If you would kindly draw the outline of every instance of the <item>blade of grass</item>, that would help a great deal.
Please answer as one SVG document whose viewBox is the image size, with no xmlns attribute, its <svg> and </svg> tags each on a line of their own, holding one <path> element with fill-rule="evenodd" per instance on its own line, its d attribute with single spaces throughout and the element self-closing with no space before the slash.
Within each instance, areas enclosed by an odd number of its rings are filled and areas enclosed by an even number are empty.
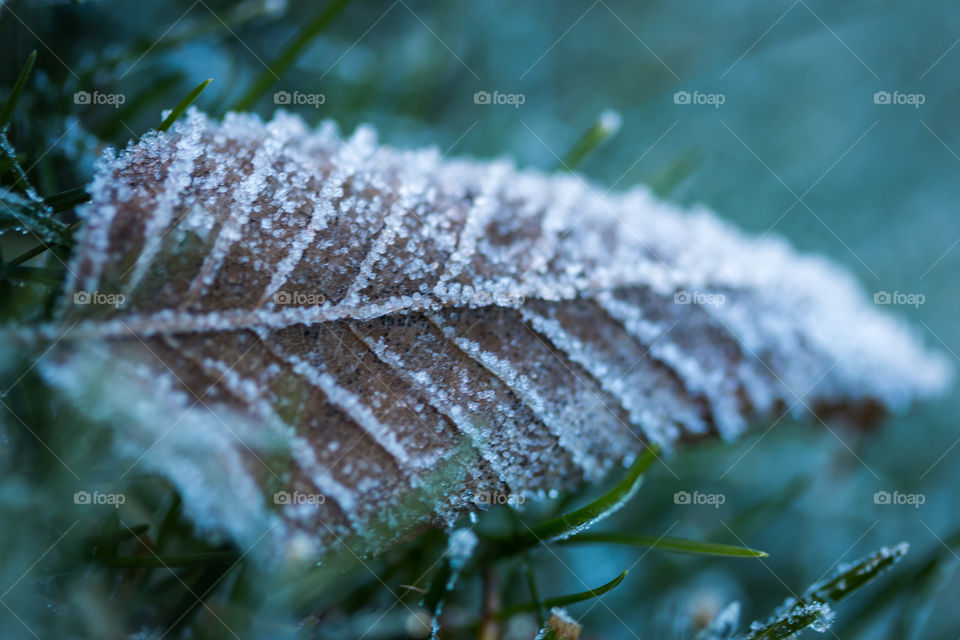
<svg viewBox="0 0 960 640">
<path fill-rule="evenodd" d="M 539 594 L 539 590 L 536 581 L 532 559 L 529 554 L 524 554 L 524 562 L 525 574 L 537 618 L 538 628 L 542 628 L 545 623 L 543 612 L 544 608 Z"/>
<path fill-rule="evenodd" d="M 326 9 L 322 11 L 300 31 L 296 38 L 289 44 L 273 63 L 260 74 L 245 95 L 231 108 L 235 111 L 248 111 L 260 97 L 294 62 L 303 49 L 312 42 L 341 11 L 349 4 L 350 0 L 335 0 Z"/>
<path fill-rule="evenodd" d="M 691 151 L 682 155 L 663 169 L 660 173 L 653 177 L 648 183 L 649 188 L 659 197 L 666 198 L 685 179 L 689 177 L 701 162 L 701 158 Z"/>
<path fill-rule="evenodd" d="M 867 625 L 887 612 L 897 603 L 909 603 L 901 606 L 902 615 L 896 630 L 901 634 L 896 637 L 917 637 L 922 621 L 918 619 L 917 609 L 926 606 L 922 601 L 924 597 L 931 598 L 936 593 L 938 584 L 945 574 L 953 574 L 957 562 L 956 553 L 960 548 L 960 530 L 956 530 L 943 543 L 929 552 L 908 577 L 895 581 L 890 581 L 874 594 L 840 627 L 839 632 L 843 637 L 859 637 Z M 916 599 L 922 602 L 912 605 L 912 611 L 906 608 Z M 904 627 L 913 627 L 907 631 Z"/>
<path fill-rule="evenodd" d="M 71 209 L 90 200 L 90 195 L 83 186 L 51 195 L 44 199 L 44 204 L 50 207 L 50 213 L 61 213 Z"/>
<path fill-rule="evenodd" d="M 18 190 L 24 194 L 34 206 L 42 204 L 42 200 L 33 187 L 24 170 L 17 159 L 17 153 L 7 137 L 4 129 L 0 127 L 0 165 L 4 169 L 0 172 L 0 176 L 10 172 L 16 179 L 8 186 L 4 187 L 0 198 L 7 198 L 16 186 L 21 185 Z"/>
<path fill-rule="evenodd" d="M 601 113 L 597 120 L 581 137 L 554 168 L 554 171 L 572 171 L 595 149 L 618 132 L 621 124 L 621 119 L 619 114 L 612 110 L 608 110 Z"/>
<path fill-rule="evenodd" d="M 429 586 L 427 592 L 422 601 L 423 606 L 433 615 L 437 615 L 442 609 L 443 602 L 452 573 L 452 568 L 448 559 L 444 559 Z"/>
<path fill-rule="evenodd" d="M 9 263 L 10 266 L 16 266 L 24 263 L 48 250 L 50 246 L 46 244 L 41 244 L 12 259 Z M 71 232 L 79 226 L 80 222 L 77 221 L 65 229 L 66 232 Z"/>
<path fill-rule="evenodd" d="M 196 99 L 208 85 L 212 82 L 212 78 L 208 78 L 196 87 L 182 100 L 174 108 L 158 127 L 158 131 L 167 131 L 173 124 L 187 109 Z"/>
<path fill-rule="evenodd" d="M 839 602 L 898 563 L 908 551 L 909 547 L 908 543 L 901 543 L 893 548 L 884 548 L 839 571 L 831 578 L 809 588 L 805 594 L 790 606 L 777 612 L 774 617 L 765 622 L 751 624 L 751 631 L 745 635 L 740 640 L 784 640 L 794 637 L 798 632 L 811 626 L 825 630 L 833 620 L 829 605 Z"/>
<path fill-rule="evenodd" d="M 180 516 L 182 500 L 178 492 L 173 492 L 171 501 L 159 526 L 156 538 L 156 544 L 158 549 L 164 549 L 167 542 L 174 530 L 175 524 Z"/>
<path fill-rule="evenodd" d="M 561 607 L 598 597 L 610 591 L 619 585 L 626 577 L 628 571 L 624 571 L 611 581 L 594 589 L 578 593 L 543 600 L 543 606 L 549 609 L 555 607 Z M 516 605 L 502 609 L 495 617 L 499 620 L 504 620 L 520 613 L 534 611 L 537 605 L 533 602 Z"/>
<path fill-rule="evenodd" d="M 12 118 L 13 112 L 26 82 L 33 67 L 37 56 L 37 52 L 35 49 L 29 56 L 20 73 L 0 113 L 0 131 L 4 131 L 8 126 Z"/>
<path fill-rule="evenodd" d="M 33 235 L 43 242 L 53 244 L 69 244 L 69 235 L 66 224 L 49 216 L 24 197 L 14 193 L 0 194 L 0 232 L 8 229 Z"/>
<path fill-rule="evenodd" d="M 905 556 L 910 546 L 906 543 L 901 543 L 891 549 L 885 548 L 864 558 L 820 585 L 815 586 L 806 598 L 821 601 L 838 602 L 895 565 Z"/>
<path fill-rule="evenodd" d="M 679 538 L 611 533 L 588 533 L 579 534 L 557 542 L 557 544 L 583 544 L 600 543 L 650 547 L 664 551 L 687 554 L 751 558 L 766 557 L 770 554 L 763 551 L 733 545 L 705 542 Z"/>
<path fill-rule="evenodd" d="M 643 453 L 631 466 L 624 477 L 608 492 L 586 506 L 543 523 L 513 538 L 500 543 L 499 554 L 506 555 L 521 552 L 534 546 L 541 542 L 547 542 L 568 537 L 581 532 L 620 509 L 638 491 L 644 473 L 650 468 L 657 456 L 656 447 L 648 447 Z"/>
<path fill-rule="evenodd" d="M 3 278 L 24 283 L 34 282 L 55 287 L 62 285 L 62 273 L 53 269 L 23 267 L 19 266 L 0 265 L 0 278 Z"/>
</svg>

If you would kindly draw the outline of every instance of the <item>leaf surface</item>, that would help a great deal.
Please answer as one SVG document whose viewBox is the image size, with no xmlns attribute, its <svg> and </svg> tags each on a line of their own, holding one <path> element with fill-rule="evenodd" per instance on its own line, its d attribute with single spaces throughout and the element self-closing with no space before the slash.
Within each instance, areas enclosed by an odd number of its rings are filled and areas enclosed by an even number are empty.
<svg viewBox="0 0 960 640">
<path fill-rule="evenodd" d="M 507 161 L 450 160 L 433 150 L 403 151 L 378 144 L 371 129 L 361 128 L 345 141 L 330 122 L 312 130 L 282 111 L 270 122 L 232 113 L 219 123 L 192 109 L 176 124 L 100 161 L 61 309 L 60 343 L 43 365 L 46 375 L 92 415 L 117 425 L 116 447 L 137 469 L 166 475 L 183 494 L 185 510 L 200 527 L 252 545 L 269 531 L 267 548 L 310 558 L 339 541 L 372 552 L 427 526 L 448 523 L 477 506 L 478 494 L 543 494 L 593 480 L 634 459 L 651 443 L 669 450 L 678 442 L 716 435 L 731 438 L 756 421 L 841 413 L 855 419 L 940 391 L 949 376 L 945 360 L 924 350 L 906 327 L 874 308 L 851 276 L 819 257 L 800 256 L 778 238 L 747 238 L 704 209 L 684 211 L 656 199 L 646 187 L 609 195 L 578 177 L 519 170 Z"/>
</svg>

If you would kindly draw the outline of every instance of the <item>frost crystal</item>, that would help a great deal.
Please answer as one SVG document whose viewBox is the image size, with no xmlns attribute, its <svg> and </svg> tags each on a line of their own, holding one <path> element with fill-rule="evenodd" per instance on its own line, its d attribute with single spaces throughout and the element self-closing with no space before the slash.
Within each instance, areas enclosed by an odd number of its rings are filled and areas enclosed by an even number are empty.
<svg viewBox="0 0 960 640">
<path fill-rule="evenodd" d="M 456 569 L 462 568 L 472 555 L 478 541 L 476 534 L 470 529 L 457 529 L 451 533 L 448 542 L 446 554 L 450 561 L 452 567 Z"/>
<path fill-rule="evenodd" d="M 925 352 L 908 328 L 872 307 L 848 274 L 818 257 L 800 256 L 779 239 L 749 239 L 702 208 L 686 212 L 656 199 L 645 186 L 606 196 L 574 175 L 553 176 L 515 168 L 509 161 L 441 160 L 436 150 L 405 151 L 378 145 L 373 130 L 363 126 L 345 141 L 330 122 L 311 130 L 298 118 L 281 112 L 270 121 L 233 113 L 218 123 L 193 110 L 168 132 L 151 135 L 99 163 L 62 307 L 62 327 L 72 327 L 45 364 L 48 376 L 90 412 L 117 421 L 117 451 L 176 483 L 199 526 L 247 541 L 272 524 L 277 550 L 299 556 L 309 551 L 300 533 L 316 536 L 318 550 L 339 539 L 373 551 L 427 526 L 447 524 L 477 507 L 476 494 L 547 494 L 601 476 L 654 442 L 665 447 L 712 433 L 732 438 L 754 421 L 776 419 L 785 408 L 799 418 L 820 411 L 863 417 L 879 406 L 895 409 L 944 388 L 950 371 L 941 357 Z M 119 306 L 73 303 L 83 291 L 124 295 Z M 276 502 L 266 488 L 278 483 L 291 496 L 315 496 L 309 504 Z M 93 395 L 97 382 L 110 391 Z"/>
<path fill-rule="evenodd" d="M 697 635 L 696 640 L 729 640 L 735 636 L 740 620 L 741 606 L 738 600 L 730 603 L 719 612 L 707 627 Z"/>
</svg>

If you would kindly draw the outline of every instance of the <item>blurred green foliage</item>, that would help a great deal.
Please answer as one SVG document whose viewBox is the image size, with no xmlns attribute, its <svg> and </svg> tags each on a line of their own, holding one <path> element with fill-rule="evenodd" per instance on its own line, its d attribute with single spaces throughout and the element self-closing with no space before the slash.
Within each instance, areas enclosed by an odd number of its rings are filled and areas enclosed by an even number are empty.
<svg viewBox="0 0 960 640">
<path fill-rule="evenodd" d="M 581 160 L 577 170 L 606 188 L 649 182 L 665 197 L 684 204 L 704 203 L 749 231 L 778 233 L 803 250 L 827 254 L 856 272 L 867 291 L 922 292 L 923 306 L 890 308 L 913 322 L 929 343 L 956 355 L 960 348 L 955 279 L 960 267 L 957 173 L 960 169 L 959 85 L 952 80 L 960 60 L 960 5 L 944 2 L 627 2 L 385 1 L 323 4 L 271 0 L 158 2 L 0 1 L 0 97 L 7 99 L 33 49 L 39 56 L 10 117 L 8 136 L 28 180 L 42 197 L 63 205 L 54 225 L 59 232 L 78 220 L 73 208 L 104 144 L 122 146 L 151 129 L 199 83 L 214 78 L 194 104 L 219 115 L 258 88 L 251 109 L 268 116 L 287 95 L 323 95 L 322 103 L 283 104 L 313 123 L 332 117 L 347 131 L 363 121 L 376 124 L 384 141 L 405 146 L 431 144 L 452 155 L 514 156 L 519 164 L 550 169 L 558 164 L 608 108 L 622 115 L 620 132 Z M 653 466 L 637 499 L 604 524 L 607 531 L 724 542 L 769 551 L 769 558 L 745 560 L 669 554 L 617 545 L 572 545 L 533 551 L 532 571 L 546 595 L 575 593 L 632 567 L 624 583 L 598 600 L 570 607 L 595 637 L 687 638 L 732 600 L 742 601 L 745 621 L 763 617 L 786 597 L 821 578 L 824 571 L 892 541 L 907 540 L 914 550 L 896 571 L 839 610 L 838 638 L 951 638 L 960 624 L 960 584 L 951 572 L 957 556 L 957 397 L 952 395 L 866 432 L 794 425 L 788 420 L 760 427 L 741 442 L 704 444 Z M 268 597 L 277 583 L 226 562 L 242 553 L 195 536 L 168 488 L 154 478 L 130 478 L 122 489 L 131 499 L 120 509 L 78 510 L 70 496 L 93 478 L 117 477 L 98 431 L 48 393 L 25 357 L 0 343 L 0 555 L 0 636 L 30 638 L 27 628 L 42 627 L 54 637 L 120 637 L 130 610 L 149 623 L 190 630 L 194 637 L 228 637 L 220 619 L 252 636 L 400 637 L 444 547 L 438 531 L 319 584 L 311 608 L 319 612 L 298 627 Z M 49 317 L 65 248 L 13 260 L 38 246 L 35 236 L 3 235 L 0 320 L 25 324 Z M 530 602 L 527 565 L 519 557 L 499 568 L 502 603 Z M 464 577 L 445 611 L 469 625 L 483 599 L 480 580 Z M 149 546 L 194 565 L 173 570 L 115 570 Z M 530 526 L 601 494 L 596 488 L 543 505 L 529 505 L 519 517 Z M 476 527 L 495 536 L 523 530 L 505 508 L 495 508 Z M 675 492 L 723 494 L 721 506 L 676 504 Z M 876 103 L 876 92 L 924 95 L 922 106 Z M 723 94 L 722 105 L 676 104 L 675 93 Z M 921 506 L 877 503 L 875 493 L 924 494 Z M 476 93 L 522 94 L 522 104 L 477 104 Z M 519 637 L 532 637 L 538 627 L 533 617 L 518 617 L 512 630 Z M 29 207 L 22 182 L 3 201 Z M 10 160 L 2 166 L 4 192 L 18 181 Z M 55 615 L 66 608 L 82 612 L 79 619 Z M 212 606 L 195 603 L 209 589 Z"/>
</svg>

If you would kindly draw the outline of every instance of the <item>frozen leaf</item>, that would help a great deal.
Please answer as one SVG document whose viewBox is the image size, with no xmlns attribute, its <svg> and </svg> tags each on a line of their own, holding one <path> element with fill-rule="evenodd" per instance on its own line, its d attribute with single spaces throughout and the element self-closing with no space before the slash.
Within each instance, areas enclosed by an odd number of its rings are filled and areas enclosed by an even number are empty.
<svg viewBox="0 0 960 640">
<path fill-rule="evenodd" d="M 552 608 L 551 615 L 544 628 L 536 635 L 536 640 L 578 640 L 583 627 L 575 620 L 562 608 Z"/>
<path fill-rule="evenodd" d="M 774 419 L 788 409 L 797 417 L 838 412 L 856 419 L 939 391 L 949 376 L 944 360 L 925 351 L 905 326 L 874 309 L 850 275 L 818 257 L 799 256 L 780 239 L 746 237 L 703 209 L 684 211 L 656 199 L 646 187 L 603 196 L 579 177 L 519 170 L 508 161 L 443 160 L 435 149 L 406 151 L 378 145 L 372 130 L 363 126 L 345 141 L 330 122 L 310 130 L 300 119 L 280 112 L 271 122 L 233 113 L 218 123 L 192 109 L 167 132 L 152 133 L 119 154 L 105 154 L 94 179 L 61 310 L 61 323 L 38 334 L 63 338 L 43 361 L 44 374 L 91 416 L 116 425 L 115 446 L 138 469 L 169 477 L 183 496 L 185 511 L 202 529 L 253 544 L 284 556 L 304 561 L 343 541 L 360 553 L 376 551 L 425 527 L 448 524 L 477 507 L 479 495 L 549 495 L 631 463 L 651 443 L 669 450 L 676 442 L 714 435 L 733 438 L 752 422 Z"/>
</svg>

